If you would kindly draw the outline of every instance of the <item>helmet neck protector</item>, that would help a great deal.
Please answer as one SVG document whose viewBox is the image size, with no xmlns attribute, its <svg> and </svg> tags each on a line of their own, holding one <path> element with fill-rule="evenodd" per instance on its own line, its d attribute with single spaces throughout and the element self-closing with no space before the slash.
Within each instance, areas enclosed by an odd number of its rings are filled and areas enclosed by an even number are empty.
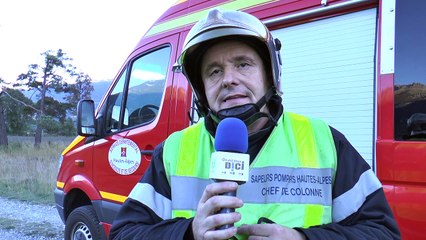
<svg viewBox="0 0 426 240">
<path fill-rule="evenodd" d="M 272 96 L 277 95 L 276 90 L 272 87 L 266 92 L 264 96 L 255 103 L 250 103 L 242 105 L 232 107 L 220 110 L 216 112 L 210 109 L 208 114 L 213 120 L 217 124 L 222 120 L 229 117 L 233 117 L 238 118 L 244 122 L 247 127 L 262 117 L 266 117 L 274 121 L 272 117 L 269 113 L 259 111 L 263 108 L 261 107 L 265 106 L 267 102 L 268 103 Z"/>
</svg>

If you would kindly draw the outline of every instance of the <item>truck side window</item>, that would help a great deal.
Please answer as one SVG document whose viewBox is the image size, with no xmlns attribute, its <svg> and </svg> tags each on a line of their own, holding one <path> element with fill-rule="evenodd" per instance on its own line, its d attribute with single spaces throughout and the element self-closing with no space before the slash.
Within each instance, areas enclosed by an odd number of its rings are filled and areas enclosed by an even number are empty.
<svg viewBox="0 0 426 240">
<path fill-rule="evenodd" d="M 105 131 L 108 133 L 114 132 L 138 125 L 148 124 L 155 120 L 159 112 L 164 92 L 166 77 L 168 68 L 170 61 L 171 47 L 165 47 L 151 52 L 140 57 L 133 61 L 131 65 L 121 76 L 112 90 L 107 100 L 105 123 Z M 126 84 L 126 77 L 128 69 L 130 69 L 128 84 Z"/>
<path fill-rule="evenodd" d="M 129 128 L 136 125 L 147 124 L 153 121 L 158 115 L 163 96 L 167 72 L 170 60 L 171 49 L 170 47 L 166 47 L 150 53 L 141 57 L 134 61 L 131 67 L 130 78 L 126 106 L 126 110 L 129 114 L 124 119 L 125 123 Z"/>
<path fill-rule="evenodd" d="M 426 140 L 426 43 L 426 28 L 423 26 L 426 21 L 426 15 L 424 10 L 426 7 L 426 1 L 422 0 L 414 0 L 412 1 L 396 1 L 395 30 L 395 63 L 394 86 L 394 99 L 395 125 L 394 127 L 396 140 Z"/>
<path fill-rule="evenodd" d="M 128 71 L 124 71 L 117 83 L 114 87 L 107 100 L 106 121 L 106 132 L 116 132 L 119 128 L 120 117 L 121 105 L 122 107 L 123 93 L 124 88 L 126 73 Z"/>
</svg>

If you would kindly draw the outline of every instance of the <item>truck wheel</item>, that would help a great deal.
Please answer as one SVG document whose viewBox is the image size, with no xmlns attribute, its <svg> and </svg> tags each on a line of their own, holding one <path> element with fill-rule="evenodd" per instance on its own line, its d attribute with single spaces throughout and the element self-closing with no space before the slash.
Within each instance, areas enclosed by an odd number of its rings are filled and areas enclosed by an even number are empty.
<svg viewBox="0 0 426 240">
<path fill-rule="evenodd" d="M 77 208 L 73 210 L 66 220 L 65 229 L 65 240 L 91 240 L 106 239 L 106 237 L 102 226 L 99 221 L 95 212 L 92 206 L 88 205 L 82 206 Z"/>
</svg>

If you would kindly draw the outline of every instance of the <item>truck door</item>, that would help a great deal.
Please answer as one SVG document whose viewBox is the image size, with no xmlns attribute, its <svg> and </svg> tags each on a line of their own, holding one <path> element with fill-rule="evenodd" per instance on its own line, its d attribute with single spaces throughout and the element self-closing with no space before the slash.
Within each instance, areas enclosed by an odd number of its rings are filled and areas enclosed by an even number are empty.
<svg viewBox="0 0 426 240">
<path fill-rule="evenodd" d="M 104 213 L 104 221 L 111 223 L 115 214 L 115 209 L 109 216 L 108 211 L 108 202 L 121 203 L 126 199 L 128 194 L 150 164 L 153 149 L 168 136 L 167 127 L 168 125 L 172 82 L 173 82 L 172 66 L 176 58 L 176 47 L 179 35 L 173 35 L 141 47 L 132 54 L 104 100 L 100 110 L 102 125 L 105 136 L 94 143 L 93 174 L 94 184 L 98 189 L 102 198 L 102 206 Z"/>
<path fill-rule="evenodd" d="M 426 30 L 422 24 L 426 21 L 426 16 L 425 12 L 426 2 L 421 0 L 415 1 L 392 1 L 383 1 L 384 7 L 381 9 L 393 9 L 394 21 L 383 22 L 382 29 L 394 29 L 389 27 L 393 22 L 395 32 L 388 31 L 382 39 L 388 39 L 394 35 L 395 46 L 391 56 L 394 56 L 394 63 L 387 58 L 382 58 L 380 62 L 382 69 L 380 78 L 379 107 L 377 153 L 377 173 L 384 186 L 395 216 L 402 233 L 402 239 L 425 239 L 424 228 L 426 224 L 426 209 L 425 205 L 426 199 L 426 70 Z M 382 44 L 384 51 L 389 51 L 388 45 Z"/>
</svg>

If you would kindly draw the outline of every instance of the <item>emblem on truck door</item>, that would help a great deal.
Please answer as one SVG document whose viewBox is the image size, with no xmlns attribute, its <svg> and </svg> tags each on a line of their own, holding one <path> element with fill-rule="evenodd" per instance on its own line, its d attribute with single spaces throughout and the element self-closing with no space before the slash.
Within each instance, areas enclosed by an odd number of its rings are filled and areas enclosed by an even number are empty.
<svg viewBox="0 0 426 240">
<path fill-rule="evenodd" d="M 119 139 L 111 145 L 109 150 L 108 157 L 109 163 L 112 169 L 117 173 L 121 175 L 129 175 L 133 173 L 137 170 L 140 165 L 141 159 L 141 153 L 139 148 L 136 143 L 129 139 Z"/>
</svg>

